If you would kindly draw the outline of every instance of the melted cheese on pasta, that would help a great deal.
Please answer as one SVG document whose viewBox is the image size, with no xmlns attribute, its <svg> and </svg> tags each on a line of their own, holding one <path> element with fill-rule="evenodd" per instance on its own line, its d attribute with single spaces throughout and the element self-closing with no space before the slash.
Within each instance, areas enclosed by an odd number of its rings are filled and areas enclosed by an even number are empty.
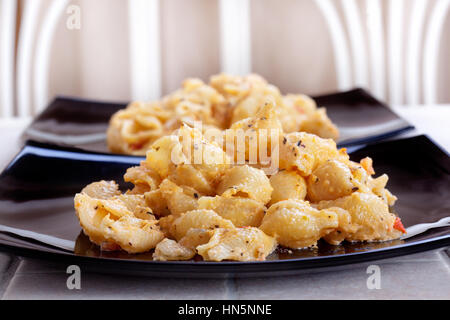
<svg viewBox="0 0 450 320">
<path fill-rule="evenodd" d="M 338 134 L 323 109 L 317 109 L 313 100 L 303 95 L 281 95 L 278 89 L 258 76 L 237 77 L 220 75 L 212 77 L 208 86 L 196 78 L 185 81 L 181 89 L 155 103 L 134 103 L 113 116 L 108 132 L 108 141 L 111 151 L 134 154 L 146 154 L 146 158 L 139 166 L 127 169 L 123 180 L 135 186 L 124 193 L 120 192 L 116 183 L 103 181 L 91 183 L 75 196 L 75 209 L 81 225 L 90 240 L 105 250 L 122 250 L 132 253 L 146 252 L 154 249 L 154 260 L 188 260 L 199 254 L 206 261 L 262 261 L 279 245 L 293 249 L 315 246 L 321 238 L 333 245 L 339 245 L 343 241 L 384 241 L 398 238 L 403 230 L 399 219 L 388 210 L 398 199 L 386 189 L 387 174 L 375 178 L 371 158 L 365 158 L 358 162 L 351 161 L 345 149 L 338 150 L 334 139 Z M 204 130 L 192 127 L 193 122 L 199 120 L 206 124 Z M 239 131 L 248 131 L 242 138 L 237 135 Z M 266 170 L 268 166 L 275 167 L 271 174 Z"/>
</svg>

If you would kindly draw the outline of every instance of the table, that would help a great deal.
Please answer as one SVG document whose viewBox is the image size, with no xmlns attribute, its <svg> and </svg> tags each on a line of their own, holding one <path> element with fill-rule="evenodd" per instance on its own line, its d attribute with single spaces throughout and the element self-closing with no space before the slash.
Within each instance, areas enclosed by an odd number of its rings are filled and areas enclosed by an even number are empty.
<svg viewBox="0 0 450 320">
<path fill-rule="evenodd" d="M 337 267 L 331 270 L 314 270 L 294 276 L 269 278 L 200 280 L 196 279 L 168 279 L 111 275 L 91 273 L 81 271 L 81 290 L 69 290 L 66 283 L 69 276 L 66 272 L 68 265 L 50 261 L 18 257 L 14 255 L 0 252 L 0 298 L 5 299 L 188 299 L 248 299 L 252 300 L 269 299 L 450 299 L 450 247 L 399 257 Z M 416 131 L 405 135 L 426 133 L 449 152 L 450 148 L 450 105 L 442 106 L 408 107 L 393 107 L 394 110 L 417 127 Z M 3 151 L 0 157 L 0 168 L 3 169 L 20 148 L 19 137 L 22 130 L 30 122 L 28 118 L 18 120 L 0 120 L 0 139 Z M 367 271 L 370 264 L 380 267 L 380 289 L 369 289 L 367 285 L 369 275 Z"/>
</svg>

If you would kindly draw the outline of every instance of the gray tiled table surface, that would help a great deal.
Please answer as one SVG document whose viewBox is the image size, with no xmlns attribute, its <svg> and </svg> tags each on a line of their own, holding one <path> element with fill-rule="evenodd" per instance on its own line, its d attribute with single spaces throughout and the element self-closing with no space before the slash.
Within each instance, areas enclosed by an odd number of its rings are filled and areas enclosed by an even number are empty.
<svg viewBox="0 0 450 320">
<path fill-rule="evenodd" d="M 0 270 L 2 278 L 0 288 L 0 293 L 3 299 L 188 299 L 248 299 L 252 300 L 273 299 L 450 299 L 450 253 L 448 249 L 440 249 L 406 256 L 338 267 L 324 271 L 313 271 L 293 276 L 249 279 L 203 279 L 169 279 L 89 273 L 84 273 L 81 269 L 81 290 L 69 290 L 66 285 L 68 275 L 66 269 L 68 265 L 54 262 L 23 258 L 0 254 Z M 380 269 L 380 289 L 367 289 L 367 266 L 376 264 Z"/>
<path fill-rule="evenodd" d="M 81 271 L 81 290 L 68 290 L 66 283 L 68 276 L 66 272 L 68 265 L 57 262 L 19 257 L 5 252 L 0 252 L 0 299 L 252 299 L 413 299 L 450 299 L 450 247 L 393 258 L 336 267 L 331 269 L 307 271 L 293 276 L 245 279 L 169 279 L 90 273 Z M 7 150 L 0 157 L 1 170 L 19 149 L 18 137 L 26 122 L 10 123 L 3 127 L 0 121 L 0 140 Z M 428 109 L 426 113 L 417 115 L 417 120 L 427 116 L 433 131 L 432 137 L 449 150 L 448 139 L 445 133 L 448 129 L 441 117 L 448 118 L 448 109 L 444 116 L 434 115 L 437 121 L 430 121 L 429 117 L 432 112 Z M 366 268 L 371 265 L 377 265 L 380 269 L 380 289 L 370 289 L 366 286 L 369 275 Z M 442 133 L 445 138 L 439 140 L 439 123 L 442 123 Z M 4 140 L 9 142 L 6 147 Z M 415 124 L 413 119 L 409 120 Z"/>
</svg>

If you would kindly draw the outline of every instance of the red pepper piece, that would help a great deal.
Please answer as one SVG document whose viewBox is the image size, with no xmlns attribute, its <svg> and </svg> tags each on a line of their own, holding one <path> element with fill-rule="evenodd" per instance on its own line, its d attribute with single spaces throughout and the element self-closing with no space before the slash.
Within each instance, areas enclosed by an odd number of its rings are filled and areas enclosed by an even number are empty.
<svg viewBox="0 0 450 320">
<path fill-rule="evenodd" d="M 130 144 L 130 149 L 134 150 L 138 150 L 142 148 L 143 147 L 143 143 L 132 143 L 134 144 Z"/>
<path fill-rule="evenodd" d="M 400 218 L 397 217 L 394 223 L 394 224 L 393 228 L 398 230 L 402 232 L 402 233 L 406 233 L 406 230 L 403 225 Z"/>
</svg>

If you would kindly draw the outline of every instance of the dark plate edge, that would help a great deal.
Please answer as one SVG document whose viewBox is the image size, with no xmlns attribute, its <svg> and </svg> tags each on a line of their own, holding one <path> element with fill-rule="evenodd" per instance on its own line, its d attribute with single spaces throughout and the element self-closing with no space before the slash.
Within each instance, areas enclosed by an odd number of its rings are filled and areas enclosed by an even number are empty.
<svg viewBox="0 0 450 320">
<path fill-rule="evenodd" d="M 130 260 L 111 258 L 103 258 L 74 255 L 70 253 L 55 251 L 44 251 L 28 248 L 18 247 L 0 242 L 0 250 L 16 254 L 22 257 L 36 258 L 40 259 L 47 258 L 57 262 L 82 265 L 88 270 L 110 273 L 125 273 L 134 274 L 138 273 L 146 275 L 168 275 L 178 277 L 188 277 L 215 278 L 219 276 L 247 277 L 274 276 L 274 272 L 269 269 L 276 267 L 277 276 L 284 272 L 293 273 L 312 269 L 318 270 L 351 264 L 396 257 L 445 247 L 450 245 L 450 234 L 432 239 L 428 239 L 401 245 L 378 249 L 332 256 L 315 257 L 286 260 L 276 260 L 256 262 L 194 262 L 172 261 L 164 262 L 160 261 Z"/>
<path fill-rule="evenodd" d="M 32 139 L 26 139 L 24 146 L 20 150 L 13 158 L 13 161 L 27 146 L 58 151 L 62 151 L 97 156 L 105 156 L 115 158 L 115 157 L 139 160 L 145 159 L 145 156 L 141 156 L 109 153 L 107 152 L 101 152 L 89 151 L 81 148 L 70 146 L 37 141 Z M 349 139 L 345 146 L 337 143 L 338 148 L 353 146 L 359 146 L 358 150 L 370 146 L 374 146 L 378 144 L 398 142 L 413 139 L 427 138 L 436 148 L 440 150 L 448 156 L 450 156 L 448 152 L 443 148 L 441 144 L 437 142 L 427 134 L 423 133 L 418 133 L 417 135 L 404 137 L 399 137 L 398 139 L 390 140 L 374 140 L 376 141 L 369 140 L 363 143 L 353 143 Z M 401 129 L 395 132 L 401 133 L 415 128 L 413 127 L 409 127 Z M 386 134 L 388 135 L 382 135 L 383 139 L 390 138 L 396 135 Z"/>
<path fill-rule="evenodd" d="M 374 136 L 369 137 L 361 139 L 353 139 L 345 140 L 341 142 L 337 143 L 338 148 L 346 147 L 359 146 L 363 146 L 371 144 L 379 143 L 383 142 L 383 140 L 397 136 L 401 134 L 415 129 L 415 127 L 411 125 L 408 125 L 408 126 L 386 133 L 380 135 Z"/>
<path fill-rule="evenodd" d="M 382 140 L 399 135 L 410 130 L 416 129 L 415 127 L 406 120 L 393 111 L 387 104 L 374 97 L 370 92 L 363 88 L 359 87 L 357 87 L 344 91 L 327 93 L 314 96 L 310 96 L 315 100 L 334 96 L 352 94 L 359 94 L 364 96 L 369 100 L 383 107 L 400 119 L 405 122 L 405 127 L 382 134 L 358 139 L 349 139 L 337 143 L 338 147 L 347 147 L 360 145 L 382 141 Z M 26 140 L 40 142 L 26 136 L 28 129 L 32 127 L 37 120 L 44 114 L 55 101 L 60 100 L 68 100 L 78 102 L 101 104 L 127 105 L 131 102 L 122 102 L 101 100 L 62 95 L 56 95 L 51 101 L 46 108 L 45 108 L 35 116 L 30 124 L 25 128 L 20 137 L 20 141 L 25 144 Z M 62 144 L 60 145 L 64 146 L 66 145 Z M 71 147 L 69 144 L 67 147 Z M 108 154 L 114 154 L 113 152 Z"/>
<path fill-rule="evenodd" d="M 96 99 L 84 98 L 74 96 L 66 95 L 55 95 L 46 106 L 46 107 L 41 110 L 33 117 L 31 122 L 24 129 L 20 135 L 20 140 L 23 144 L 27 141 L 34 141 L 26 136 L 28 131 L 49 109 L 57 100 L 68 100 L 76 102 L 91 103 L 103 105 L 107 104 L 116 105 L 122 105 L 126 106 L 130 103 L 128 102 L 112 101 Z M 36 142 L 40 142 L 37 139 Z"/>
</svg>

